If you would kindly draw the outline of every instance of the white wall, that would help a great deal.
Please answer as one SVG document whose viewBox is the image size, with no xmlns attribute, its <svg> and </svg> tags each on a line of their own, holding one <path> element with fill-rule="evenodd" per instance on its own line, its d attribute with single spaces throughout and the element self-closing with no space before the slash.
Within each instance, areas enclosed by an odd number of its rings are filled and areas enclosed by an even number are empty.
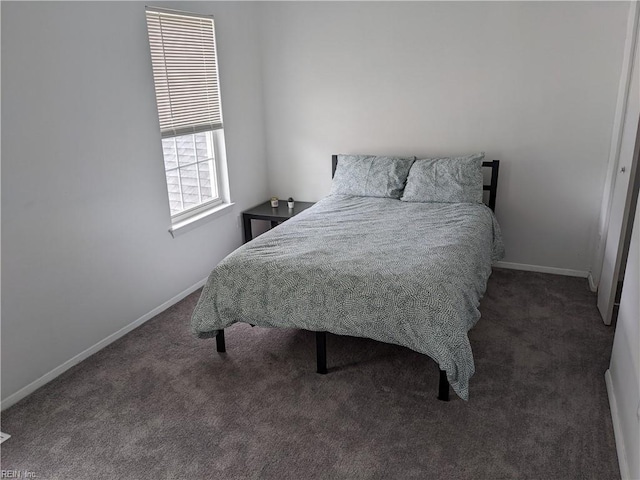
<svg viewBox="0 0 640 480">
<path fill-rule="evenodd" d="M 485 151 L 489 158 L 502 159 L 497 211 L 506 242 L 506 261 L 587 272 L 594 247 L 623 54 L 628 3 L 538 2 L 373 2 L 287 2 L 262 4 L 266 137 L 271 194 L 315 201 L 329 192 L 331 153 L 345 153 L 441 155 Z"/>
<path fill-rule="evenodd" d="M 637 206 L 636 212 L 619 311 L 610 366 L 608 373 L 608 385 L 619 459 L 623 478 L 640 479 L 640 300 L 638 293 L 640 289 L 640 205 Z"/>
<path fill-rule="evenodd" d="M 254 5 L 243 3 L 200 2 L 175 4 L 176 8 L 215 15 L 231 194 L 236 205 L 230 213 L 173 239 L 167 230 L 170 222 L 143 2 L 2 3 L 2 320 L 2 396 L 3 400 L 206 277 L 213 266 L 241 242 L 238 212 L 267 198 L 257 15 Z"/>
</svg>

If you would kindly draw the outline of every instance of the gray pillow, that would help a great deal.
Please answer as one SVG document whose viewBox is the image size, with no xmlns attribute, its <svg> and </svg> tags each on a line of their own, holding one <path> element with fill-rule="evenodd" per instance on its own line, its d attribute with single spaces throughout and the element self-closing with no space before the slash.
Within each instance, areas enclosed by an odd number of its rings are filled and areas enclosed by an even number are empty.
<svg viewBox="0 0 640 480">
<path fill-rule="evenodd" d="M 413 164 L 410 170 L 404 192 L 401 200 L 408 202 L 474 203 L 483 203 L 483 183 L 482 164 L 484 153 L 473 154 L 473 155 L 458 157 L 417 159 Z"/>
<path fill-rule="evenodd" d="M 406 182 L 408 173 L 416 157 L 406 158 L 359 155 L 338 155 L 338 161 L 330 193 L 358 196 L 400 198 Z"/>
</svg>

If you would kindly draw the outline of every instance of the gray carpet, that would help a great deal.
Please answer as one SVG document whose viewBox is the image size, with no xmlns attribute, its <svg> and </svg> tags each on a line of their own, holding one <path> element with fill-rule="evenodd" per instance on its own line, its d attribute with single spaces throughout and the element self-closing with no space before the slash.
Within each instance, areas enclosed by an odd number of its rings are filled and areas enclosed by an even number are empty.
<svg viewBox="0 0 640 480">
<path fill-rule="evenodd" d="M 438 368 L 428 358 L 404 348 L 351 337 L 327 336 L 329 375 L 315 374 L 314 334 L 295 330 L 267 330 L 238 324 L 227 330 L 227 354 L 215 353 L 215 340 L 196 340 L 188 332 L 188 321 L 199 291 L 75 367 L 2 414 L 2 429 L 14 436 L 2 445 L 2 469 L 30 470 L 40 479 L 223 479 L 248 478 L 273 479 L 609 479 L 620 478 L 604 377 L 610 357 L 614 328 L 603 326 L 585 279 L 495 269 L 481 307 L 483 317 L 470 334 L 477 370 L 471 381 L 469 403 L 454 396 L 447 404 L 436 399 Z"/>
</svg>

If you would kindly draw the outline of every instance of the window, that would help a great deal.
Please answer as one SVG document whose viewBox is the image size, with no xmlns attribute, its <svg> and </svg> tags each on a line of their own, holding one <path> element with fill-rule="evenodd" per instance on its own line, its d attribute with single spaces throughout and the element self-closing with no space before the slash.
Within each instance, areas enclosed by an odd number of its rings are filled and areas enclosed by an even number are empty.
<svg viewBox="0 0 640 480">
<path fill-rule="evenodd" d="M 216 161 L 213 132 L 203 132 L 166 138 L 162 139 L 165 169 L 171 213 L 174 216 L 220 198 L 217 182 Z"/>
<path fill-rule="evenodd" d="M 203 211 L 223 203 L 221 181 L 219 172 L 223 146 L 223 128 L 215 43 L 214 21 L 212 17 L 147 7 L 146 13 L 156 97 L 162 140 L 162 148 L 172 221 L 174 224 Z"/>
</svg>

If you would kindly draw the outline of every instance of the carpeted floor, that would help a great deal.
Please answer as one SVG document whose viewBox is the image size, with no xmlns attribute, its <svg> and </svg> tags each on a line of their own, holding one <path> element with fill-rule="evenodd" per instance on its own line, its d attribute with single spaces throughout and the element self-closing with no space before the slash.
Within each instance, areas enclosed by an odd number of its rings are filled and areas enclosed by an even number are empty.
<svg viewBox="0 0 640 480">
<path fill-rule="evenodd" d="M 329 375 L 315 374 L 315 334 L 305 331 L 260 329 L 241 324 L 227 330 L 227 354 L 215 353 L 215 341 L 191 338 L 187 326 L 199 292 L 190 296 L 2 413 L 2 429 L 13 436 L 2 445 L 2 469 L 29 470 L 40 479 L 441 479 L 616 479 L 619 473 L 604 377 L 609 361 L 614 329 L 601 324 L 595 300 L 584 279 L 496 269 L 481 305 L 482 318 L 470 334 L 477 370 L 471 381 L 469 403 L 453 395 L 449 403 L 436 400 L 438 369 L 430 359 L 404 348 L 351 337 L 327 336 Z"/>
</svg>

